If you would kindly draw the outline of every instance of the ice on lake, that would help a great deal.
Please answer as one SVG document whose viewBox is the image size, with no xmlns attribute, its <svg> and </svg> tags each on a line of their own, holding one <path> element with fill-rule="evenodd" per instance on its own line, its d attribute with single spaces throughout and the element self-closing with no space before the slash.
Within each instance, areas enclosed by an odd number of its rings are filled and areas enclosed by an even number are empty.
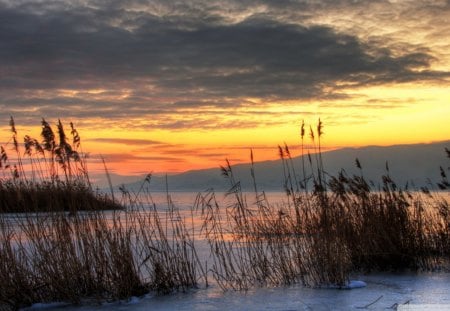
<svg viewBox="0 0 450 311">
<path fill-rule="evenodd" d="M 207 311 L 230 310 L 246 310 L 250 311 L 269 310 L 282 310 L 286 311 L 301 310 L 397 310 L 409 310 L 405 307 L 410 306 L 414 311 L 421 307 L 431 307 L 435 306 L 441 310 L 450 310 L 450 273 L 423 273 L 419 274 L 405 273 L 403 274 L 384 274 L 360 275 L 353 279 L 363 281 L 367 286 L 348 290 L 325 288 L 318 289 L 308 288 L 298 285 L 279 287 L 252 289 L 246 292 L 229 291 L 225 292 L 214 285 L 206 289 L 192 290 L 186 293 L 176 293 L 164 296 L 153 296 L 149 295 L 141 298 L 134 297 L 127 301 L 107 303 L 100 305 L 86 304 L 79 306 L 65 306 L 49 305 L 50 310 L 81 311 L 117 311 L 121 310 L 134 311 L 154 310 L 158 311 L 177 310 L 196 310 Z M 42 304 L 39 308 L 27 308 L 29 309 L 42 310 Z"/>
</svg>

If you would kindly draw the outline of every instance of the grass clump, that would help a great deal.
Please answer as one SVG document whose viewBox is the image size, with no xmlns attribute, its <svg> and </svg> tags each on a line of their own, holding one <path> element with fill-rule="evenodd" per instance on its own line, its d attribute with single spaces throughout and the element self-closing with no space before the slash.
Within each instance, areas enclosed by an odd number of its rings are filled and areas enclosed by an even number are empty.
<svg viewBox="0 0 450 311">
<path fill-rule="evenodd" d="M 0 212 L 7 213 L 41 212 L 58 211 L 66 211 L 74 213 L 81 210 L 102 210 L 121 209 L 123 207 L 108 196 L 99 192 L 95 192 L 85 183 L 81 181 L 65 182 L 16 182 L 9 180 L 0 182 Z"/>
<path fill-rule="evenodd" d="M 23 138 L 24 144 L 20 145 L 18 141 L 18 134 L 13 117 L 10 121 L 12 137 L 5 146 L 1 146 L 0 169 L 0 213 L 25 212 L 58 211 L 98 210 L 117 209 L 123 208 L 111 198 L 98 192 L 93 191 L 88 172 L 85 154 L 81 151 L 81 139 L 74 125 L 70 122 L 71 134 L 71 140 L 67 137 L 62 122 L 58 120 L 56 134 L 46 120 L 42 119 L 41 142 L 27 135 Z M 9 144 L 15 156 L 11 158 L 7 152 Z"/>
</svg>

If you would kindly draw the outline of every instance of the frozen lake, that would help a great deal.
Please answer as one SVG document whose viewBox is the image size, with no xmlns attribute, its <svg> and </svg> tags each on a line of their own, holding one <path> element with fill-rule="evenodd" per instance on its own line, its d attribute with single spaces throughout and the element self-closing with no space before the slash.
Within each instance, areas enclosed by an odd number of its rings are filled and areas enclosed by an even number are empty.
<svg viewBox="0 0 450 311">
<path fill-rule="evenodd" d="M 398 273 L 394 274 L 378 273 L 363 275 L 354 275 L 351 279 L 365 281 L 367 287 L 349 290 L 306 288 L 300 285 L 258 288 L 253 288 L 247 291 L 223 291 L 217 284 L 213 283 L 208 287 L 191 290 L 185 293 L 176 293 L 163 296 L 149 295 L 142 297 L 134 297 L 127 301 L 123 301 L 99 304 L 92 301 L 85 301 L 79 306 L 74 306 L 55 303 L 51 304 L 38 304 L 23 310 L 31 310 L 44 309 L 74 311 L 85 311 L 128 310 L 132 311 L 151 310 L 202 310 L 206 311 L 225 310 L 282 310 L 286 311 L 301 310 L 398 310 L 442 310 L 450 310 L 450 273 Z M 195 198 L 195 194 L 189 193 L 171 193 L 174 204 L 183 211 L 187 212 Z M 152 198 L 158 206 L 164 208 L 166 193 L 155 193 Z M 268 195 L 272 202 L 282 202 L 284 197 L 283 193 L 269 193 Z"/>
<path fill-rule="evenodd" d="M 200 310 L 204 311 L 233 310 L 282 310 L 286 311 L 305 310 L 396 310 L 399 305 L 405 307 L 418 307 L 414 310 L 450 310 L 450 273 L 428 273 L 414 274 L 406 273 L 404 274 L 384 274 L 362 275 L 356 278 L 366 282 L 368 287 L 349 290 L 325 289 L 317 289 L 305 288 L 299 285 L 283 287 L 253 289 L 246 292 L 227 291 L 223 292 L 220 288 L 213 286 L 206 289 L 192 290 L 186 293 L 178 293 L 165 296 L 148 296 L 131 300 L 100 305 L 87 304 L 78 307 L 68 306 L 51 307 L 52 310 L 85 311 L 127 310 L 132 311 L 155 310 Z M 52 306 L 36 305 L 33 309 L 48 308 Z M 426 308 L 425 304 L 434 305 Z"/>
</svg>

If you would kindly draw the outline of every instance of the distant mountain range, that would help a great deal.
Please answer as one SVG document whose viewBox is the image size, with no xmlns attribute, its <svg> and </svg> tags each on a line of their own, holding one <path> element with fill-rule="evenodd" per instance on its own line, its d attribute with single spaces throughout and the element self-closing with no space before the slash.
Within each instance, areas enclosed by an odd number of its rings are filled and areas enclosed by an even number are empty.
<svg viewBox="0 0 450 311">
<path fill-rule="evenodd" d="M 403 186 L 407 183 L 420 187 L 425 185 L 434 184 L 440 180 L 439 166 L 443 167 L 449 174 L 450 159 L 446 157 L 445 148 L 450 149 L 450 140 L 447 141 L 427 144 L 420 144 L 385 146 L 371 146 L 359 148 L 347 148 L 321 153 L 326 172 L 331 175 L 335 175 L 343 169 L 350 175 L 361 174 L 355 163 L 356 157 L 360 161 L 364 177 L 368 180 L 373 181 L 375 185 L 380 183 L 382 175 L 386 174 L 386 163 L 388 163 L 390 175 L 399 186 Z M 210 188 L 223 192 L 229 188 L 229 183 L 222 175 L 219 165 L 224 163 L 219 163 L 217 168 L 188 171 L 183 173 L 167 176 L 168 191 L 203 191 Z M 282 191 L 284 178 L 281 160 L 255 162 L 255 173 L 258 189 L 266 191 Z M 238 164 L 232 166 L 236 179 L 240 181 L 243 190 L 253 190 L 253 185 L 250 172 L 251 164 Z M 150 186 L 151 191 L 164 191 L 166 187 L 166 176 L 152 176 Z M 120 181 L 129 189 L 138 189 L 145 177 L 142 177 L 140 181 L 134 182 L 128 182 L 132 179 Z M 297 174 L 300 175 L 302 171 L 302 162 L 301 157 L 294 157 L 293 162 Z M 312 171 L 307 164 L 307 173 Z M 307 156 L 305 156 L 305 162 L 308 163 Z"/>
</svg>

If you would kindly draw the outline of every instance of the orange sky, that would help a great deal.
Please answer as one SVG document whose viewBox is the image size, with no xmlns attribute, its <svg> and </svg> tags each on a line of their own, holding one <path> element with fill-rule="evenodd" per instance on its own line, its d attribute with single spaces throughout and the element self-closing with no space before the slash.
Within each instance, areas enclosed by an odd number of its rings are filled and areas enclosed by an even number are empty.
<svg viewBox="0 0 450 311">
<path fill-rule="evenodd" d="M 299 154 L 299 128 L 302 121 L 314 127 L 320 117 L 325 126 L 322 140 L 325 150 L 349 146 L 384 145 L 431 142 L 450 139 L 450 30 L 448 23 L 450 9 L 448 1 L 378 1 L 294 2 L 281 6 L 275 1 L 253 1 L 251 6 L 244 6 L 241 2 L 229 0 L 198 3 L 187 1 L 182 5 L 173 1 L 125 2 L 119 1 L 103 6 L 91 0 L 57 4 L 45 1 L 6 2 L 0 5 L 0 37 L 5 55 L 0 60 L 1 144 L 5 146 L 10 136 L 8 125 L 10 115 L 14 116 L 20 137 L 29 134 L 38 139 L 41 117 L 45 118 L 54 126 L 60 117 L 69 133 L 68 123 L 73 121 L 81 134 L 83 150 L 90 154 L 90 166 L 94 172 L 102 170 L 99 159 L 102 154 L 111 172 L 123 175 L 182 171 L 220 166 L 227 157 L 233 163 L 248 162 L 251 147 L 257 161 L 278 158 L 277 145 L 288 143 L 294 156 Z M 311 146 L 310 138 L 304 141 Z"/>
</svg>

